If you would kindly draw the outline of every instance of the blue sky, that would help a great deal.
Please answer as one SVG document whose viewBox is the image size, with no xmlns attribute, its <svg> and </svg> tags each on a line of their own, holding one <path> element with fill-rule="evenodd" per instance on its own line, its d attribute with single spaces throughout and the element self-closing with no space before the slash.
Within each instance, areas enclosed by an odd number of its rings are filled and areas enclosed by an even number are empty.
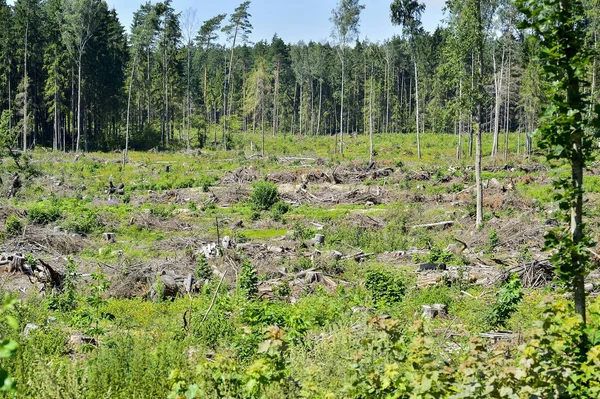
<svg viewBox="0 0 600 399">
<path fill-rule="evenodd" d="M 254 27 L 250 40 L 256 42 L 264 39 L 269 40 L 276 33 L 287 42 L 328 40 L 330 36 L 331 26 L 329 19 L 332 9 L 336 6 L 337 0 L 253 0 L 249 10 L 252 15 L 251 21 Z M 366 7 L 361 16 L 360 37 L 375 41 L 381 41 L 400 33 L 400 28 L 391 24 L 389 16 L 389 7 L 392 0 L 361 0 Z M 198 20 L 201 22 L 221 13 L 231 13 L 243 0 L 173 0 L 172 5 L 179 12 L 190 8 L 196 10 Z M 439 25 L 443 17 L 444 0 L 425 0 L 426 8 L 423 23 L 426 29 L 432 31 Z M 117 11 L 121 22 L 129 29 L 133 13 L 142 4 L 142 0 L 107 0 L 109 7 L 114 7 Z"/>
</svg>

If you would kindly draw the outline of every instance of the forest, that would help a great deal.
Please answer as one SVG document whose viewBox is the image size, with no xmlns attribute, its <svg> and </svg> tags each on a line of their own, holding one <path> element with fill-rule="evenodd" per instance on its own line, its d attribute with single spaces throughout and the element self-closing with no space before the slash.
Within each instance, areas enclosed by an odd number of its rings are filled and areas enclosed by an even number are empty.
<svg viewBox="0 0 600 399">
<path fill-rule="evenodd" d="M 506 134 L 516 134 L 523 139 L 518 151 L 531 151 L 528 133 L 535 129 L 544 100 L 540 65 L 535 60 L 539 50 L 529 31 L 518 28 L 519 14 L 511 1 L 482 1 L 481 33 L 476 31 L 472 3 L 455 1 L 446 2 L 447 21 L 430 34 L 421 27 L 420 16 L 424 9 L 418 7 L 410 18 L 391 14 L 400 34 L 379 44 L 360 38 L 360 4 L 351 22 L 332 19 L 332 41 L 287 43 L 280 37 L 249 44 L 247 35 L 252 31 L 251 2 L 244 2 L 229 15 L 199 16 L 194 9 L 178 13 L 168 1 L 142 4 L 136 12 L 128 34 L 115 13 L 102 1 L 54 1 L 20 0 L 12 6 L 0 2 L 0 72 L 1 80 L 0 104 L 17 148 L 28 149 L 40 145 L 66 151 L 123 149 L 128 131 L 133 150 L 202 148 L 209 142 L 222 142 L 229 132 L 261 131 L 276 135 L 284 132 L 309 135 L 362 134 L 368 131 L 371 113 L 374 133 L 448 133 L 464 137 L 457 155 L 473 153 L 473 114 L 479 54 L 474 48 L 478 35 L 482 35 L 483 131 L 494 133 L 493 154 L 506 152 Z M 598 5 L 590 0 L 585 8 L 587 15 L 586 46 L 596 49 L 598 32 Z M 597 59 L 588 70 L 592 96 L 596 96 Z M 339 150 L 343 152 L 343 136 Z"/>
<path fill-rule="evenodd" d="M 252 44 L 254 2 L 244 1 L 225 14 L 205 15 L 196 10 L 176 10 L 170 0 L 141 3 L 127 28 L 105 0 L 0 0 L 0 397 L 24 399 L 205 399 L 350 399 L 478 399 L 600 399 L 600 98 L 597 85 L 600 0 L 446 0 L 443 19 L 433 33 L 424 28 L 426 5 L 416 0 L 390 0 L 385 23 L 393 25 L 398 35 L 377 43 L 369 40 L 360 25 L 370 4 L 356 0 L 332 0 L 329 41 L 290 43 L 278 35 Z"/>
</svg>

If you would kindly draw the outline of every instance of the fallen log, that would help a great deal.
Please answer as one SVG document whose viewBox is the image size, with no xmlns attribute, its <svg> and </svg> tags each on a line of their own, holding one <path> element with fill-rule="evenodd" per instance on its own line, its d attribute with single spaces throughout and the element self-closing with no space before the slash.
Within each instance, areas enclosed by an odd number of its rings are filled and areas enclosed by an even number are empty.
<svg viewBox="0 0 600 399">
<path fill-rule="evenodd" d="M 450 226 L 454 224 L 454 221 L 442 221 L 444 222 L 440 222 L 425 224 L 423 224 L 411 226 L 412 229 L 421 228 L 441 227 L 446 227 Z"/>
</svg>

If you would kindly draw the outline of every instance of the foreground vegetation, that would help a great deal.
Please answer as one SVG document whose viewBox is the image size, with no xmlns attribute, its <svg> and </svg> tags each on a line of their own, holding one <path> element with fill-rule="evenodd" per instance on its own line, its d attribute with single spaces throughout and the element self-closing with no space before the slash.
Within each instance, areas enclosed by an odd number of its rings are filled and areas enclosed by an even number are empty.
<svg viewBox="0 0 600 399">
<path fill-rule="evenodd" d="M 2 291 L 21 300 L 5 312 L 17 322 L 2 323 L 0 335 L 19 344 L 0 364 L 15 380 L 18 398 L 112 398 L 298 397 L 323 398 L 430 397 L 459 398 L 598 397 L 600 302 L 591 294 L 587 326 L 573 311 L 559 283 L 530 286 L 525 275 L 511 274 L 514 267 L 543 262 L 543 231 L 556 209 L 550 181 L 569 173 L 566 164 L 516 156 L 505 163 L 484 161 L 485 223 L 481 230 L 474 230 L 474 176 L 468 165 L 455 160 L 454 136 L 423 135 L 421 144 L 430 150 L 420 159 L 409 150 L 415 136 L 376 135 L 377 167 L 395 170 L 386 177 L 333 184 L 325 181 L 304 183 L 301 177 L 316 171 L 343 177 L 366 168 L 367 137 L 347 138 L 346 161 L 328 149 L 329 139 L 288 136 L 286 140 L 266 139 L 266 158 L 251 157 L 258 135 L 237 135 L 230 151 L 208 150 L 198 153 L 130 153 L 130 162 L 122 169 L 121 154 L 62 155 L 37 151 L 27 160 L 22 187 L 13 199 L 2 199 L 0 252 L 22 251 L 29 265 L 41 258 L 65 276 L 60 286 L 40 291 L 14 273 L 2 274 Z M 156 283 L 123 285 L 129 277 L 149 266 L 157 283 L 164 269 L 193 274 L 200 287 L 196 293 L 164 297 Z M 284 267 L 288 274 L 316 269 L 330 280 L 298 285 L 290 278 L 271 283 Z M 594 164 L 586 177 L 588 214 L 595 219 L 600 186 Z M 238 246 L 206 259 L 200 248 L 218 239 L 228 235 Z M 446 304 L 448 316 L 421 318 L 423 305 Z M 444 263 L 450 271 L 414 273 L 422 262 Z M 335 251 L 352 255 L 359 249 L 369 256 L 337 258 L 314 254 Z M 4 181 L 19 168 L 11 158 L 2 162 Z M 108 181 L 125 182 L 124 195 L 108 194 Z M 446 228 L 411 228 L 417 225 L 448 220 L 455 222 Z M 459 255 L 447 249 L 458 238 L 469 246 Z M 373 196 L 341 196 L 336 204 L 327 198 L 340 191 Z M 265 248 L 254 252 L 238 245 L 245 243 L 265 244 Z M 310 239 L 322 232 L 326 242 L 313 246 Z M 293 183 L 272 184 L 272 180 L 299 176 Z M 113 231 L 117 241 L 108 243 L 101 236 Z M 269 252 L 272 246 L 285 246 L 283 254 Z M 485 135 L 484 144 L 491 147 L 493 137 Z M 595 273 L 587 281 L 598 286 Z M 250 173 L 253 178 L 239 180 L 243 173 Z M 511 136 L 510 145 L 517 146 L 517 137 Z M 306 183 L 308 195 L 298 191 Z"/>
</svg>

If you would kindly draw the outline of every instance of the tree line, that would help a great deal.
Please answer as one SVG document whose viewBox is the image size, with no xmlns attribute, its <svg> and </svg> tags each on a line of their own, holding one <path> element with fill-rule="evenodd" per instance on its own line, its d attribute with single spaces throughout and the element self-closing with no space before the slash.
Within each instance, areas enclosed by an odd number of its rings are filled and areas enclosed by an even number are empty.
<svg viewBox="0 0 600 399">
<path fill-rule="evenodd" d="M 345 135 L 375 133 L 417 133 L 417 152 L 421 156 L 420 135 L 429 132 L 458 135 L 457 158 L 473 154 L 477 133 L 490 132 L 493 136 L 492 156 L 508 156 L 508 134 L 518 135 L 518 152 L 528 154 L 532 149 L 529 133 L 536 129 L 540 112 L 547 102 L 541 66 L 537 59 L 541 47 L 534 31 L 518 27 L 522 17 L 511 0 L 446 0 L 446 22 L 431 33 L 424 30 L 420 20 L 425 6 L 415 0 L 392 0 L 390 10 L 392 23 L 399 25 L 399 34 L 379 44 L 360 37 L 360 15 L 364 6 L 357 0 L 341 0 L 331 13 L 332 36 L 330 41 L 287 43 L 275 34 L 273 39 L 250 43 L 248 38 L 253 29 L 250 0 L 242 3 L 230 13 L 201 19 L 193 9 L 177 13 L 169 0 L 143 3 L 135 14 L 128 34 L 115 13 L 103 0 L 18 0 L 11 6 L 0 0 L 0 136 L 4 146 L 26 150 L 38 145 L 66 151 L 92 150 L 200 148 L 207 145 L 228 145 L 231 135 L 247 131 L 273 134 L 335 135 L 336 152 L 343 153 Z M 588 91 L 597 103 L 597 42 L 600 12 L 599 0 L 585 0 L 581 23 L 585 25 L 585 45 L 594 52 L 594 61 L 587 71 Z"/>
</svg>

